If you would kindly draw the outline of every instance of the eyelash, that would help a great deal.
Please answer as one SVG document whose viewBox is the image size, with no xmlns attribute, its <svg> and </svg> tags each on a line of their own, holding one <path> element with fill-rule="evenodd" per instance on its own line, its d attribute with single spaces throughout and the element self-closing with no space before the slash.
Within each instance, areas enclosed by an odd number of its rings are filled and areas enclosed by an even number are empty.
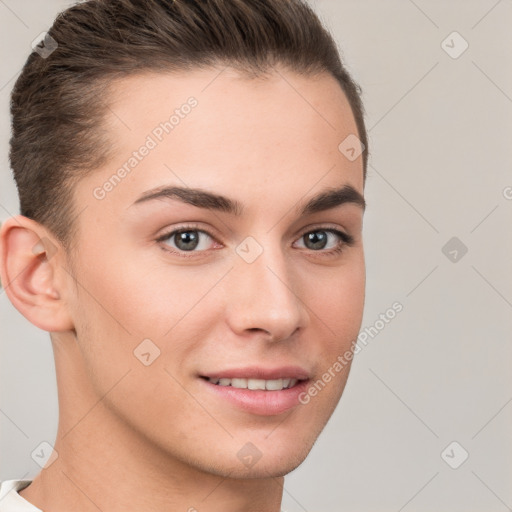
<svg viewBox="0 0 512 512">
<path fill-rule="evenodd" d="M 298 238 L 300 239 L 309 233 L 321 232 L 321 231 L 337 235 L 341 241 L 334 249 L 326 250 L 310 251 L 314 253 L 318 253 L 325 257 L 336 256 L 345 250 L 345 247 L 353 246 L 355 240 L 351 235 L 331 227 L 320 227 L 306 231 Z M 191 231 L 195 231 L 208 235 L 213 241 L 215 238 L 212 234 L 205 230 L 200 228 L 196 225 L 185 225 L 167 232 L 157 238 L 155 241 L 162 244 L 167 240 L 179 233 Z M 169 253 L 177 255 L 180 257 L 189 258 L 197 257 L 198 253 L 207 252 L 205 251 L 181 251 L 161 246 L 162 250 Z"/>
</svg>

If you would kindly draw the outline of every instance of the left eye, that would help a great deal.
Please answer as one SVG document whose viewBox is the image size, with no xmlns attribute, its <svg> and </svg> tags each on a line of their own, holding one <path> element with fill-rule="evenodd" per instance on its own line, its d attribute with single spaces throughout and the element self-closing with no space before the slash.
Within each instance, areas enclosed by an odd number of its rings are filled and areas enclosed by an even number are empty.
<svg viewBox="0 0 512 512">
<path fill-rule="evenodd" d="M 330 230 L 322 229 L 309 232 L 303 235 L 299 240 L 304 242 L 302 246 L 301 246 L 315 251 L 329 249 L 334 249 L 344 242 L 346 243 L 350 242 L 346 238 L 343 233 L 336 230 Z"/>
<path fill-rule="evenodd" d="M 204 250 L 208 249 L 209 244 L 208 240 L 212 240 L 211 236 L 207 233 L 203 231 L 194 229 L 187 229 L 185 230 L 178 230 L 167 234 L 158 239 L 158 241 L 163 242 L 180 251 L 186 251 L 188 252 L 196 250 Z"/>
</svg>

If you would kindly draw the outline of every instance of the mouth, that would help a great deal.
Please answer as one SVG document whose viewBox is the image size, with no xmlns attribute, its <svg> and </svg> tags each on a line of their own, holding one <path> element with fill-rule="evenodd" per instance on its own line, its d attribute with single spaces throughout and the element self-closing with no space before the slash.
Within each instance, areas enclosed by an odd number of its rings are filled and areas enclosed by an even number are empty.
<svg viewBox="0 0 512 512">
<path fill-rule="evenodd" d="M 305 370 L 295 367 L 288 367 L 283 369 L 267 370 L 260 368 L 229 370 L 209 375 L 200 375 L 208 390 L 225 403 L 247 412 L 264 416 L 277 415 L 300 404 L 299 397 L 302 392 L 306 390 L 310 379 L 309 375 Z"/>
<path fill-rule="evenodd" d="M 302 379 L 290 378 L 282 378 L 267 380 L 263 379 L 241 378 L 216 378 L 202 377 L 212 384 L 220 386 L 230 386 L 234 388 L 241 389 L 271 391 L 280 391 L 284 389 L 289 389 L 295 386 Z"/>
</svg>

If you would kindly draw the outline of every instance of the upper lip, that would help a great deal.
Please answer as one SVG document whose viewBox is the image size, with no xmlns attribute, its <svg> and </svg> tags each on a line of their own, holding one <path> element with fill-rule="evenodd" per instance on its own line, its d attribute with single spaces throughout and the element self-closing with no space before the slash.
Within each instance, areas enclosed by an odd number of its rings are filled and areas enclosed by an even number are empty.
<svg viewBox="0 0 512 512">
<path fill-rule="evenodd" d="M 309 372 L 298 366 L 286 366 L 271 368 L 252 366 L 251 367 L 235 368 L 209 372 L 201 375 L 202 377 L 213 378 L 241 378 L 254 379 L 273 380 L 281 378 L 291 378 L 299 380 L 304 380 L 309 379 Z"/>
</svg>

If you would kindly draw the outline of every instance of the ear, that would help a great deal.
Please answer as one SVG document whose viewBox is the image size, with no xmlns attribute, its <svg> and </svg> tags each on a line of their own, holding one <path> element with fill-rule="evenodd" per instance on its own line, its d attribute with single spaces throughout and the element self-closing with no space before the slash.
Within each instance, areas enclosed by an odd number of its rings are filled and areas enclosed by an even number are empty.
<svg viewBox="0 0 512 512">
<path fill-rule="evenodd" d="M 64 271 L 62 264 L 65 260 L 65 252 L 62 246 L 46 228 L 37 222 L 26 217 L 19 215 L 10 218 L 2 224 L 0 231 L 0 278 L 4 289 L 13 305 L 34 325 L 44 330 L 51 332 L 69 330 L 73 328 L 73 323 L 69 312 L 63 299 L 66 291 L 65 282 L 62 278 Z"/>
</svg>

